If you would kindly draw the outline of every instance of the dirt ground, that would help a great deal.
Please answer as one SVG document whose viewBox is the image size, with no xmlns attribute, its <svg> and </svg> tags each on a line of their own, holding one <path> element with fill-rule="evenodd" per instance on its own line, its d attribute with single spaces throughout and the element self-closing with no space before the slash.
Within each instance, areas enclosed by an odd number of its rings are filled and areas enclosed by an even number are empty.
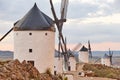
<svg viewBox="0 0 120 80">
<path fill-rule="evenodd" d="M 79 77 L 78 80 L 118 80 L 116 79 L 105 78 L 95 77 Z"/>
</svg>

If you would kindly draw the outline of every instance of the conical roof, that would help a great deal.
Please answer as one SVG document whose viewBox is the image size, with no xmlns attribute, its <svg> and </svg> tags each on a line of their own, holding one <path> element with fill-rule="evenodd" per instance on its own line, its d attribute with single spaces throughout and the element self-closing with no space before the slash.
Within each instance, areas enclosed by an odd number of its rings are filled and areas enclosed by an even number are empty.
<svg viewBox="0 0 120 80">
<path fill-rule="evenodd" d="M 102 57 L 105 58 L 110 58 L 109 55 L 106 54 Z"/>
<path fill-rule="evenodd" d="M 82 51 L 88 51 L 88 49 L 84 46 L 79 50 Z"/>
<path fill-rule="evenodd" d="M 52 25 L 54 24 L 52 19 L 42 12 L 40 11 L 36 4 L 37 3 L 35 3 L 32 9 L 21 19 L 14 24 L 14 27 L 20 30 L 44 30 L 49 29 L 54 26 Z"/>
</svg>

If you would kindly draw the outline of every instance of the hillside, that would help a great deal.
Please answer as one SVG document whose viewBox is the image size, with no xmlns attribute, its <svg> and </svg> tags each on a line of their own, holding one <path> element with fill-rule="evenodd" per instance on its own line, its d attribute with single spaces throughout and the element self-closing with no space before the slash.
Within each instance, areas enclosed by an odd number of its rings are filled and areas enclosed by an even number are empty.
<svg viewBox="0 0 120 80">
<path fill-rule="evenodd" d="M 49 70 L 45 70 L 47 71 L 44 73 L 39 73 L 37 69 L 29 63 L 28 63 L 25 61 L 24 60 L 21 64 L 18 60 L 10 60 L 12 61 L 8 61 L 0 62 L 0 80 L 61 80 L 60 77 L 61 76 L 55 76 L 51 74 Z"/>
<path fill-rule="evenodd" d="M 112 78 L 120 80 L 120 68 L 114 68 L 103 65 L 99 64 L 85 64 L 83 68 L 84 71 L 93 71 L 94 75 L 94 77 L 101 77 Z"/>
</svg>

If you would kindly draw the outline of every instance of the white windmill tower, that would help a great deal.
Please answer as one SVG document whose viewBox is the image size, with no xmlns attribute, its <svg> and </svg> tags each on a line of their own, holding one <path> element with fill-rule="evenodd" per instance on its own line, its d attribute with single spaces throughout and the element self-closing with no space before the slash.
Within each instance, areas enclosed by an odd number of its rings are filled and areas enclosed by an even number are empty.
<svg viewBox="0 0 120 80">
<path fill-rule="evenodd" d="M 83 62 L 84 63 L 88 63 L 89 61 L 89 52 L 87 48 L 83 45 L 81 49 L 80 48 L 79 56 L 79 60 Z"/>
<path fill-rule="evenodd" d="M 109 50 L 109 54 L 110 55 L 106 54 L 101 58 L 101 64 L 108 66 L 111 66 L 112 64 L 112 62 L 113 52 L 110 51 L 110 48 Z"/>
<path fill-rule="evenodd" d="M 101 59 L 101 64 L 108 66 L 110 66 L 110 58 L 106 53 Z"/>
<path fill-rule="evenodd" d="M 45 14 L 39 10 L 35 2 L 35 4 L 31 10 L 21 19 L 14 24 L 14 29 L 13 27 L 14 33 L 14 59 L 19 59 L 21 61 L 25 60 L 33 64 L 39 71 L 41 73 L 46 72 L 44 71 L 48 68 L 50 68 L 53 74 L 54 70 L 54 60 L 55 38 L 55 30 L 53 20 Z"/>
</svg>

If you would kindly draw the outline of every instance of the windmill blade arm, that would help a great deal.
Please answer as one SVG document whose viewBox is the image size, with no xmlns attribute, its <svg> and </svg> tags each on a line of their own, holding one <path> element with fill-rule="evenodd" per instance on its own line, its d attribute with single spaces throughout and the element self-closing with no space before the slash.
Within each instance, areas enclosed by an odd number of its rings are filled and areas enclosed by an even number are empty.
<svg viewBox="0 0 120 80">
<path fill-rule="evenodd" d="M 75 51 L 79 48 L 80 48 L 82 44 L 80 43 L 78 44 L 71 50 Z"/>
<path fill-rule="evenodd" d="M 60 31 L 62 31 L 63 22 L 66 22 L 67 9 L 69 0 L 62 0 L 61 5 L 61 19 L 60 19 L 62 22 L 60 22 Z"/>
<path fill-rule="evenodd" d="M 88 47 L 89 57 L 92 58 L 92 54 L 90 42 L 88 39 Z"/>
<path fill-rule="evenodd" d="M 67 11 L 69 0 L 62 0 L 61 5 L 61 19 L 66 19 Z"/>
<path fill-rule="evenodd" d="M 58 19 L 56 15 L 55 11 L 52 0 L 50 0 L 51 9 L 53 14 L 53 16 L 55 20 L 55 22 L 59 20 Z"/>
<path fill-rule="evenodd" d="M 67 47 L 63 36 L 61 32 L 60 35 L 60 36 L 64 46 L 65 52 L 67 52 Z"/>
<path fill-rule="evenodd" d="M 63 48 L 61 44 L 61 40 L 59 35 L 59 40 L 58 47 L 59 57 L 59 59 L 61 55 L 61 51 L 60 51 L 61 49 L 63 53 Z"/>
<path fill-rule="evenodd" d="M 61 32 L 60 29 L 60 21 L 63 21 L 61 20 L 59 21 L 55 12 L 54 6 L 53 5 L 52 0 L 50 0 L 50 3 L 52 12 L 54 19 L 54 21 L 56 25 L 59 32 Z"/>
<path fill-rule="evenodd" d="M 113 57 L 113 50 L 111 54 Z"/>
<path fill-rule="evenodd" d="M 94 64 L 98 62 L 101 58 L 98 58 L 94 63 Z"/>
<path fill-rule="evenodd" d="M 12 27 L 0 40 L 1 42 L 13 29 Z"/>
</svg>

